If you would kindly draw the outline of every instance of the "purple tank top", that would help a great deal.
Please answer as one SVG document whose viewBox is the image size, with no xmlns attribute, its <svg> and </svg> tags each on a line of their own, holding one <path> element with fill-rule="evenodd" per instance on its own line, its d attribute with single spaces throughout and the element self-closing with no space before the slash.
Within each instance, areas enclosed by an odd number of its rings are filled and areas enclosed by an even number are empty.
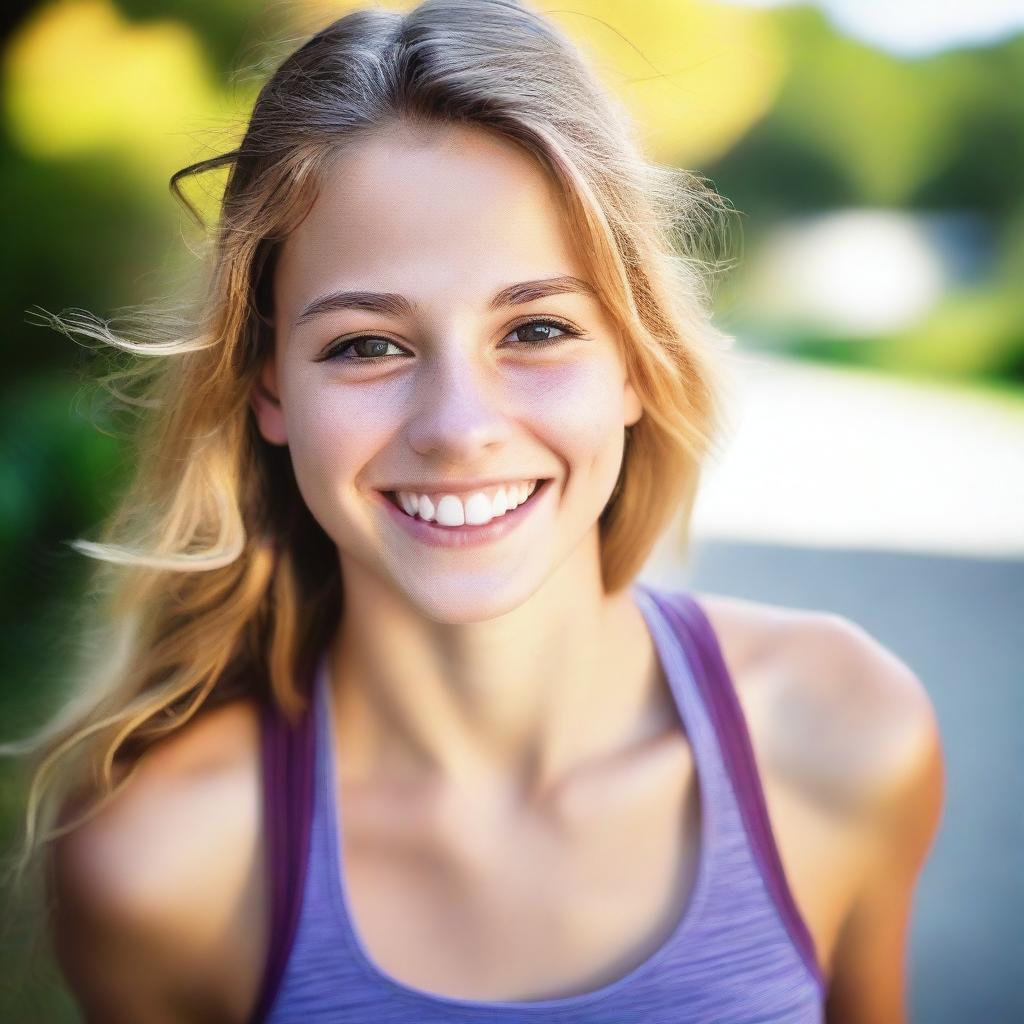
<svg viewBox="0 0 1024 1024">
<path fill-rule="evenodd" d="M 294 729 L 267 709 L 263 719 L 264 805 L 271 892 L 271 935 L 260 997 L 251 1020 L 271 1024 L 441 1024 L 445 1022 L 542 1022 L 554 1024 L 823 1024 L 826 986 L 809 933 L 793 899 L 777 851 L 744 717 L 713 629 L 698 603 L 686 591 L 665 591 L 635 581 L 631 592 L 647 623 L 693 753 L 700 798 L 700 859 L 688 904 L 670 937 L 642 964 L 608 985 L 568 997 L 527 1001 L 483 1001 L 442 996 L 400 982 L 375 965 L 354 928 L 345 887 L 325 651 L 314 667 L 311 711 Z"/>
</svg>

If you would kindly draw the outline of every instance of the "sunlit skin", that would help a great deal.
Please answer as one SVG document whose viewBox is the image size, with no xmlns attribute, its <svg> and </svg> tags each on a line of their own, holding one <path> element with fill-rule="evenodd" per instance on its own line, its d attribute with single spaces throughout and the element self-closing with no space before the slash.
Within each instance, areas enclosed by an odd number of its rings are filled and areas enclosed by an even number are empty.
<svg viewBox="0 0 1024 1024">
<path fill-rule="evenodd" d="M 493 781 L 539 797 L 591 748 L 600 746 L 638 694 L 604 686 L 626 599 L 602 595 L 597 520 L 614 487 L 623 457 L 624 429 L 642 416 L 640 400 L 626 376 L 615 325 L 594 293 L 569 292 L 491 311 L 490 298 L 509 285 L 569 275 L 585 282 L 586 272 L 568 239 L 557 194 L 535 160 L 506 140 L 463 127 L 419 136 L 405 129 L 390 131 L 338 159 L 309 214 L 283 245 L 274 285 L 275 352 L 261 376 L 266 393 L 255 397 L 264 438 L 289 447 L 298 483 L 308 507 L 336 544 L 345 590 L 345 617 L 331 655 L 349 771 L 379 774 L 408 772 L 460 786 Z M 554 480 L 518 528 L 495 542 L 461 550 L 427 546 L 396 525 L 378 492 L 404 482 L 539 478 Z M 340 308 L 295 324 L 301 310 L 324 294 L 350 290 L 398 293 L 414 308 L 409 316 Z M 558 328 L 517 330 L 548 315 L 570 323 L 580 338 Z M 373 338 L 325 360 L 342 342 L 362 335 Z M 594 726 L 586 733 L 577 728 L 582 715 Z"/>
</svg>

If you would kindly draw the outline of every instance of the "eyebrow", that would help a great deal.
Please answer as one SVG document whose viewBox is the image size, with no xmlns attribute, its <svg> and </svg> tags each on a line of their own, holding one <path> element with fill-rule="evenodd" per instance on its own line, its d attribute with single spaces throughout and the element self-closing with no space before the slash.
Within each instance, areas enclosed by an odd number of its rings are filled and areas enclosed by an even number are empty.
<svg viewBox="0 0 1024 1024">
<path fill-rule="evenodd" d="M 304 306 L 293 322 L 293 329 L 323 314 L 344 309 L 352 309 L 378 313 L 397 317 L 410 314 L 416 305 L 398 293 L 354 290 L 327 293 L 314 299 Z M 489 309 L 493 311 L 509 306 L 523 304 L 556 294 L 579 293 L 597 297 L 596 289 L 586 281 L 571 275 L 561 275 L 555 277 L 517 283 L 504 287 L 493 296 L 489 303 Z"/>
</svg>

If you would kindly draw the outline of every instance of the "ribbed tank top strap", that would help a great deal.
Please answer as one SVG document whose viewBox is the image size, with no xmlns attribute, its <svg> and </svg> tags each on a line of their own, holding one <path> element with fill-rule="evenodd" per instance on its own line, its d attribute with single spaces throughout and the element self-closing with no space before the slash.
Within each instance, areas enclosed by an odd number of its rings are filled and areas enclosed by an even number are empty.
<svg viewBox="0 0 1024 1024">
<path fill-rule="evenodd" d="M 259 996 L 251 1018 L 252 1024 L 263 1021 L 276 997 L 290 956 L 300 916 L 307 867 L 314 802 L 315 756 L 315 717 L 312 701 L 294 727 L 268 700 L 261 705 L 260 719 L 263 832 L 266 854 L 269 901 L 269 941 Z"/>
<path fill-rule="evenodd" d="M 785 874 L 772 828 L 745 718 L 713 627 L 700 605 L 689 593 L 682 591 L 649 591 L 673 626 L 683 646 L 716 733 L 726 769 L 731 779 L 738 806 L 758 866 L 783 922 L 804 962 L 822 988 L 826 985 L 818 960 L 813 939 L 795 902 Z"/>
</svg>

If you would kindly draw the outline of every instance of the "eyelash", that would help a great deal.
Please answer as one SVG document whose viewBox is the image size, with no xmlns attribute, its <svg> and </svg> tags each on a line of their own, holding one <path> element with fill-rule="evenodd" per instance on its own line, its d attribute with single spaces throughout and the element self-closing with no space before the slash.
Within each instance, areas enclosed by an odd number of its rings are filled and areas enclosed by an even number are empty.
<svg viewBox="0 0 1024 1024">
<path fill-rule="evenodd" d="M 538 342 L 513 342 L 527 347 L 538 348 L 551 347 L 562 341 L 584 336 L 581 332 L 567 322 L 551 317 L 524 320 L 510 328 L 509 333 L 513 333 L 527 326 L 540 325 L 553 326 L 564 332 L 565 336 Z M 345 341 L 330 349 L 322 356 L 320 361 L 336 360 L 346 351 L 358 342 L 364 340 L 373 340 L 384 341 L 397 347 L 397 343 L 388 338 L 375 335 L 362 335 Z M 361 362 L 365 364 L 378 362 L 394 357 L 388 356 L 373 356 L 362 358 L 355 358 L 341 361 Z"/>
</svg>

